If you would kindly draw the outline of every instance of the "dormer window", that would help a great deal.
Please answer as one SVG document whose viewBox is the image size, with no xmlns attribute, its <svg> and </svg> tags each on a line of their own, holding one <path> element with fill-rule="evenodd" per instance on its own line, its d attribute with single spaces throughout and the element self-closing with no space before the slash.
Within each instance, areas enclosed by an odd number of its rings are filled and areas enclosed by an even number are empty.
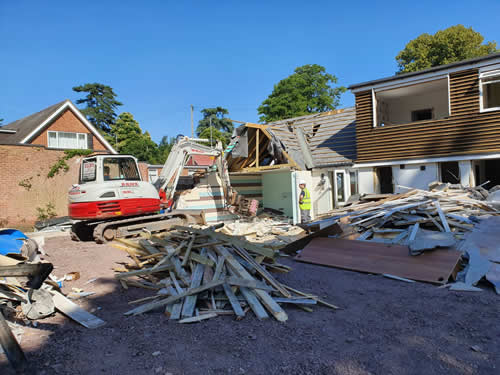
<svg viewBox="0 0 500 375">
<path fill-rule="evenodd" d="M 481 106 L 482 111 L 500 110 L 500 70 L 497 70 L 489 72 L 485 72 L 480 75 L 480 84 Z"/>
</svg>

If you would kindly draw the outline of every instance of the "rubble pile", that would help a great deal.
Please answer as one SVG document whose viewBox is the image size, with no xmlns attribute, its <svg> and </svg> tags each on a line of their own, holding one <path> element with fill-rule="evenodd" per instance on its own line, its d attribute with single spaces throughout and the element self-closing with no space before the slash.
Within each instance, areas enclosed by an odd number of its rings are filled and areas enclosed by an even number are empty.
<svg viewBox="0 0 500 375">
<path fill-rule="evenodd" d="M 401 194 L 383 194 L 363 196 L 356 202 L 333 213 L 340 222 L 344 232 L 334 237 L 390 244 L 396 244 L 408 246 L 410 256 L 418 256 L 424 252 L 440 248 L 463 251 L 462 260 L 453 276 L 456 282 L 448 285 L 454 291 L 481 291 L 475 286 L 483 277 L 493 285 L 500 293 L 500 272 L 497 263 L 491 262 L 487 259 L 489 249 L 479 246 L 478 233 L 482 224 L 499 215 L 500 201 L 500 189 L 496 186 L 488 191 L 482 187 L 465 188 L 459 185 L 453 185 L 436 182 L 429 185 L 429 191 L 413 189 Z"/>
<path fill-rule="evenodd" d="M 306 235 L 306 231 L 300 227 L 289 223 L 290 219 L 274 215 L 264 213 L 256 217 L 247 220 L 243 219 L 237 220 L 224 226 L 221 230 L 222 233 L 232 236 L 241 236 L 249 242 L 259 244 L 277 250 L 283 248 L 288 244 L 298 240 Z"/>
<path fill-rule="evenodd" d="M 463 239 L 465 233 L 472 230 L 479 221 L 478 217 L 484 215 L 497 215 L 498 213 L 491 203 L 485 200 L 488 196 L 488 192 L 481 187 L 473 188 L 463 188 L 459 185 L 432 183 L 429 191 L 412 189 L 405 193 L 373 196 L 367 195 L 351 205 L 335 212 L 335 214 L 341 221 L 354 229 L 344 235 L 360 234 L 356 239 L 388 243 L 396 243 L 408 245 L 418 253 L 418 248 L 423 246 L 431 249 L 439 246 L 448 247 L 453 245 L 456 240 Z M 439 232 L 444 234 L 437 234 L 431 232 Z"/>
<path fill-rule="evenodd" d="M 305 293 L 280 283 L 270 272 L 289 272 L 290 267 L 276 262 L 276 250 L 227 235 L 222 231 L 216 231 L 220 226 L 203 228 L 177 226 L 163 237 L 153 236 L 136 240 L 118 239 L 112 246 L 127 251 L 133 262 L 122 268 L 115 267 L 116 276 L 123 288 L 136 287 L 154 291 L 153 295 L 129 302 L 133 305 L 138 305 L 124 315 L 136 315 L 155 310 L 162 310 L 170 319 L 185 323 L 196 322 L 222 315 L 234 315 L 239 321 L 251 310 L 260 319 L 268 318 L 269 314 L 279 321 L 287 321 L 287 315 L 281 305 L 293 305 L 309 311 L 311 305 L 321 304 L 336 309 L 337 307 L 322 300 L 317 296 Z"/>
</svg>

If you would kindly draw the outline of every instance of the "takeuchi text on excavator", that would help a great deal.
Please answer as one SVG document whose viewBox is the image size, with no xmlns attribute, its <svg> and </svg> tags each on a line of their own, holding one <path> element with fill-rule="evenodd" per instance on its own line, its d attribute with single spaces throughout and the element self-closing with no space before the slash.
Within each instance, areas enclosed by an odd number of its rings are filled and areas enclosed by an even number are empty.
<svg viewBox="0 0 500 375">
<path fill-rule="evenodd" d="M 204 174 L 215 174 L 223 193 L 225 207 L 232 194 L 227 166 L 224 159 L 221 144 L 214 148 L 201 144 L 203 140 L 179 136 L 168 157 L 155 184 L 142 180 L 137 159 L 131 155 L 97 154 L 83 158 L 80 165 L 79 180 L 69 191 L 69 216 L 76 221 L 72 227 L 72 237 L 76 240 L 93 238 L 97 242 L 102 243 L 116 238 L 132 236 L 144 231 L 159 232 L 169 230 L 172 226 L 201 221 L 202 210 L 176 211 L 176 192 L 179 180 L 190 159 L 196 155 L 209 156 L 213 161 L 213 165 L 197 167 L 205 170 Z"/>
</svg>

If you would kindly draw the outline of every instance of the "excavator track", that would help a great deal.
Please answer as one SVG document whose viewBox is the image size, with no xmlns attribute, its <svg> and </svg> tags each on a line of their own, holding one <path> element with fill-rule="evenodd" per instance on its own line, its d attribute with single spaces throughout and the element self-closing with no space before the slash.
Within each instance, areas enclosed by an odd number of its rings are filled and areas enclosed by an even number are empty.
<svg viewBox="0 0 500 375">
<path fill-rule="evenodd" d="M 127 219 L 102 223 L 97 225 L 94 229 L 93 236 L 96 243 L 104 243 L 115 238 L 122 238 L 132 236 L 140 233 L 144 230 L 157 232 L 167 230 L 173 226 L 184 223 L 188 220 L 185 215 L 171 214 L 160 214 L 158 215 L 151 215 L 140 217 L 135 217 Z M 109 230 L 113 231 L 114 233 L 108 235 Z"/>
<path fill-rule="evenodd" d="M 121 220 L 115 220 L 95 223 L 79 222 L 73 225 L 71 235 L 74 240 L 89 240 L 93 239 L 96 243 L 105 243 L 116 238 L 124 238 L 137 235 L 143 231 L 158 232 L 165 231 L 176 225 L 181 225 L 195 221 L 193 217 L 189 215 L 177 213 L 162 214 L 133 217 Z"/>
</svg>

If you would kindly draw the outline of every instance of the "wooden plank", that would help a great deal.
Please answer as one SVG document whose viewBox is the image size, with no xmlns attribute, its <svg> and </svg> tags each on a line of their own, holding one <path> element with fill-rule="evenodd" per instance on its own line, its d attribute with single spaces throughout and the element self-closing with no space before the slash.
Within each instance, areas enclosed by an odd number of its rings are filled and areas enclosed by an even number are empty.
<svg viewBox="0 0 500 375">
<path fill-rule="evenodd" d="M 232 276 L 233 277 L 229 277 L 225 278 L 226 283 L 227 283 L 233 286 L 244 287 L 251 289 L 256 289 L 270 291 L 274 291 L 276 290 L 272 287 L 262 282 L 255 279 L 251 279 L 243 278 Z"/>
<path fill-rule="evenodd" d="M 219 315 L 216 313 L 206 313 L 208 314 L 204 314 L 197 316 L 188 318 L 184 318 L 178 322 L 182 324 L 199 322 L 205 320 L 216 317 Z"/>
<path fill-rule="evenodd" d="M 176 296 L 171 296 L 165 299 L 148 303 L 137 307 L 124 313 L 124 315 L 136 315 L 144 313 L 169 304 L 187 296 L 199 293 L 216 287 L 224 284 L 224 280 L 217 280 L 203 285 L 197 288 L 191 288 L 184 292 Z"/>
<path fill-rule="evenodd" d="M 378 243 L 329 238 L 316 238 L 294 259 L 299 261 L 370 273 L 382 274 L 386 273 L 410 279 L 439 284 L 446 283 L 461 257 L 461 252 L 451 250 L 427 252 L 416 257 L 410 256 L 408 247 L 394 244 L 389 245 Z"/>
<path fill-rule="evenodd" d="M 230 303 L 235 314 L 239 317 L 244 317 L 245 313 L 241 307 L 240 303 L 229 285 L 230 284 L 224 283 L 223 286 L 224 291 Z"/>
<path fill-rule="evenodd" d="M 254 293 L 258 296 L 260 300 L 263 304 L 268 310 L 277 320 L 282 322 L 286 321 L 288 317 L 286 313 L 272 298 L 268 293 L 262 290 L 255 290 Z M 228 267 L 238 276 L 242 278 L 250 280 L 255 280 L 241 265 L 233 256 L 228 250 L 221 246 L 216 246 L 215 249 L 220 255 L 225 257 Z M 242 291 L 246 288 L 241 288 Z"/>
<path fill-rule="evenodd" d="M 183 226 L 175 226 L 175 229 L 192 232 L 198 234 L 206 234 L 211 237 L 220 241 L 226 242 L 238 246 L 242 247 L 248 250 L 258 254 L 263 255 L 270 258 L 274 258 L 276 254 L 274 250 L 253 244 L 245 240 L 242 240 L 235 237 L 229 236 L 219 232 L 216 232 L 210 229 L 200 229 Z"/>
<path fill-rule="evenodd" d="M 341 308 L 335 305 L 329 303 L 323 300 L 316 296 L 305 293 L 293 288 L 286 285 L 282 284 L 285 288 L 299 295 L 316 300 L 318 303 L 330 308 L 336 310 Z"/>
<path fill-rule="evenodd" d="M 148 240 L 142 239 L 138 241 L 140 242 L 139 243 L 148 253 L 153 254 L 155 254 L 160 252 L 160 250 L 151 244 L 150 244 Z"/>
<path fill-rule="evenodd" d="M 181 267 L 185 267 L 189 259 L 192 247 L 195 239 L 195 235 L 192 235 L 184 256 L 184 258 L 181 265 L 183 266 Z"/>
<path fill-rule="evenodd" d="M 257 127 L 256 129 L 256 150 L 255 154 L 256 154 L 255 158 L 256 162 L 256 167 L 259 167 L 259 156 L 260 136 L 260 131 Z"/>
<path fill-rule="evenodd" d="M 182 317 L 189 317 L 193 316 L 197 299 L 197 295 L 193 295 L 186 297 L 184 301 L 184 305 L 182 311 Z M 205 267 L 203 264 L 197 264 L 193 273 L 191 281 L 190 288 L 195 288 L 200 286 L 202 279 Z M 202 255 L 206 255 L 207 250 L 203 248 Z"/>
<path fill-rule="evenodd" d="M 237 246 L 234 247 L 235 251 L 247 261 L 262 277 L 264 279 L 284 296 L 288 298 L 291 297 L 290 293 L 277 282 L 273 276 L 263 267 L 257 262 L 254 259 L 244 248 Z"/>
<path fill-rule="evenodd" d="M 437 200 L 433 202 L 436 208 L 440 219 L 442 224 L 445 231 L 446 232 L 451 232 L 451 230 L 449 226 L 446 218 L 440 206 L 439 200 L 438 202 Z"/>
<path fill-rule="evenodd" d="M 25 355 L 6 321 L 4 317 L 1 308 L 0 310 L 0 345 L 3 349 L 6 355 L 9 362 L 13 368 L 17 370 L 16 373 L 24 373 L 23 369 L 27 368 L 28 364 Z"/>
<path fill-rule="evenodd" d="M 313 305 L 317 304 L 317 301 L 313 299 L 301 298 L 301 299 L 281 298 L 275 297 L 274 300 L 278 303 L 294 304 L 299 305 Z"/>
<path fill-rule="evenodd" d="M 116 241 L 140 251 L 140 252 L 145 253 L 147 254 L 148 252 L 140 245 L 136 242 L 135 241 L 123 238 L 115 238 L 114 241 Z"/>
<path fill-rule="evenodd" d="M 215 263 L 209 258 L 205 256 L 199 254 L 195 252 L 191 252 L 190 255 L 190 259 L 195 262 L 198 263 L 211 267 L 215 267 Z"/>
<path fill-rule="evenodd" d="M 94 329 L 102 326 L 107 323 L 96 316 L 91 314 L 74 303 L 58 292 L 52 293 L 53 297 L 53 301 L 56 309 L 65 315 L 69 317 L 85 327 L 90 329 Z"/>
<path fill-rule="evenodd" d="M 183 301 L 179 301 L 177 302 L 166 306 L 166 311 L 170 309 L 170 315 L 169 319 L 172 320 L 179 320 L 181 316 L 181 312 L 183 307 Z M 170 293 L 170 295 L 176 295 L 180 293 L 175 289 L 173 287 L 169 287 L 168 289 Z"/>
<path fill-rule="evenodd" d="M 225 257 L 223 256 L 219 256 L 217 262 L 216 268 L 213 276 L 213 280 L 218 280 L 220 277 L 222 273 L 224 265 L 225 259 Z"/>
<path fill-rule="evenodd" d="M 146 268 L 138 270 L 116 274 L 113 276 L 117 279 L 122 279 L 130 277 L 139 276 L 149 275 L 156 272 L 160 272 L 170 270 L 173 268 L 173 264 L 165 264 L 160 267 L 156 269 L 150 268 Z"/>
<path fill-rule="evenodd" d="M 248 303 L 248 304 L 256 316 L 259 320 L 267 319 L 269 316 L 264 308 L 257 298 L 255 294 L 250 290 L 246 288 L 240 288 L 241 293 L 244 297 Z"/>
<path fill-rule="evenodd" d="M 417 221 L 417 223 L 413 225 L 409 236 L 408 239 L 408 243 L 414 240 L 416 236 L 419 229 L 419 224 Z"/>
</svg>

